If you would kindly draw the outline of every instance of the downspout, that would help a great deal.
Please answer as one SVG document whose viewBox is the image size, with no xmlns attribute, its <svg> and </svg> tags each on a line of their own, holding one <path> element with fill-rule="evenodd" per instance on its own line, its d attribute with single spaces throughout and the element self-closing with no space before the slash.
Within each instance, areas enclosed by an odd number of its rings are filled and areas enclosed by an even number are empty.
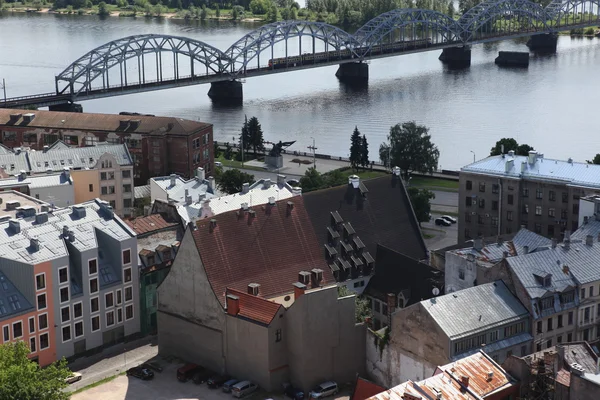
<svg viewBox="0 0 600 400">
<path fill-rule="evenodd" d="M 502 182 L 500 178 L 498 178 L 499 190 L 499 205 L 498 212 L 499 210 L 498 225 L 498 236 L 502 235 L 501 234 L 502 211 L 502 203 L 503 195 Z"/>
</svg>

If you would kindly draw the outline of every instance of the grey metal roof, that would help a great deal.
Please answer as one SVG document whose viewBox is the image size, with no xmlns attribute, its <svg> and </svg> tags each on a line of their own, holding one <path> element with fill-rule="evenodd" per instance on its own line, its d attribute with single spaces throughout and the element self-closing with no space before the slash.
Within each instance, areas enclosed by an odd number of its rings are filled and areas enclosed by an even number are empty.
<svg viewBox="0 0 600 400">
<path fill-rule="evenodd" d="M 5 152 L 0 154 L 0 168 L 4 169 L 7 173 L 11 174 L 15 174 L 20 172 L 21 170 L 30 171 L 28 160 L 25 151 L 18 154 L 11 152 L 7 154 Z"/>
<path fill-rule="evenodd" d="M 150 185 L 144 185 L 142 186 L 138 186 L 134 187 L 134 198 L 137 199 L 146 198 L 150 198 L 151 194 Z"/>
<path fill-rule="evenodd" d="M 426 310 L 451 340 L 467 336 L 528 317 L 529 313 L 516 297 L 511 293 L 502 281 L 497 281 L 466 289 L 420 302 L 421 306 Z"/>
<path fill-rule="evenodd" d="M 518 156 L 500 155 L 486 158 L 461 168 L 461 172 L 473 173 L 533 180 L 552 181 L 556 181 L 577 186 L 600 188 L 600 165 L 591 164 L 543 158 L 537 157 L 534 163 L 528 163 L 528 157 L 524 156 Z M 522 164 L 525 163 L 524 171 L 522 173 Z M 507 172 L 507 161 L 510 167 Z"/>
<path fill-rule="evenodd" d="M 600 232 L 600 221 L 593 219 L 589 219 L 587 223 L 582 224 L 571 236 L 571 240 L 580 240 L 585 242 L 587 236 L 589 235 L 593 236 L 593 239 L 597 241 L 598 235 Z"/>
<path fill-rule="evenodd" d="M 79 147 L 65 148 L 58 141 L 46 151 L 32 151 L 27 153 L 31 172 L 36 173 L 46 172 L 50 169 L 53 171 L 62 171 L 65 167 L 74 168 L 95 168 L 100 157 L 106 153 L 112 154 L 120 165 L 133 165 L 132 159 L 125 144 L 107 145 L 102 145 L 86 147 Z"/>
<path fill-rule="evenodd" d="M 50 187 L 54 187 L 64 185 L 72 185 L 72 180 L 63 173 L 54 173 L 50 174 L 27 176 L 25 179 L 21 179 L 15 176 L 10 178 L 0 179 L 0 187 L 11 187 L 27 185 L 31 189 Z"/>
<path fill-rule="evenodd" d="M 489 354 L 509 348 L 530 341 L 534 339 L 530 333 L 523 333 L 518 335 L 509 337 L 499 341 L 490 344 L 486 344 L 484 348 L 476 348 L 466 352 L 461 353 L 452 358 L 452 362 L 453 361 L 463 358 L 476 353 L 482 350 Z"/>
<path fill-rule="evenodd" d="M 0 321 L 33 309 L 33 307 L 7 277 L 0 270 Z"/>
</svg>

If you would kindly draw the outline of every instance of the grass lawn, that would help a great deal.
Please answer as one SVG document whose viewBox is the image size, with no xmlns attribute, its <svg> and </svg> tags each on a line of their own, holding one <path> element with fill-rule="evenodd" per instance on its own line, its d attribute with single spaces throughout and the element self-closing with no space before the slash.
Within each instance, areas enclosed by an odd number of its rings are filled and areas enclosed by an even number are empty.
<svg viewBox="0 0 600 400">
<path fill-rule="evenodd" d="M 223 157 L 223 155 L 220 155 L 219 157 L 214 160 L 222 163 L 224 167 L 229 167 L 233 168 L 249 170 L 262 171 L 267 171 L 263 168 L 252 166 L 250 166 L 246 164 L 242 167 L 242 163 L 240 161 L 232 160 L 228 160 Z"/>
<path fill-rule="evenodd" d="M 423 233 L 423 236 L 425 240 L 434 238 L 436 236 L 432 234 Z"/>
<path fill-rule="evenodd" d="M 458 191 L 459 186 L 459 182 L 456 180 L 450 180 L 428 177 L 413 177 L 410 181 L 410 186 L 425 188 L 435 189 L 439 190 Z"/>
<path fill-rule="evenodd" d="M 379 177 L 388 174 L 385 172 L 380 171 L 364 170 L 360 170 L 354 173 L 359 176 L 362 180 L 370 179 Z M 347 173 L 345 172 L 350 173 L 352 171 L 348 170 L 343 172 Z"/>
</svg>

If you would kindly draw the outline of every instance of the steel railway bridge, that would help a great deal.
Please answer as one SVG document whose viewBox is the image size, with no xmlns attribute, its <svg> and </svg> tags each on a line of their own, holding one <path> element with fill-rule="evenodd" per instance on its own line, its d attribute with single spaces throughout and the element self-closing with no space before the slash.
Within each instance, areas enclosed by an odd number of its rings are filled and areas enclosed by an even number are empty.
<svg viewBox="0 0 600 400">
<path fill-rule="evenodd" d="M 52 110 L 73 110 L 76 101 L 80 101 L 198 84 L 211 83 L 210 96 L 217 99 L 242 97 L 241 79 L 257 76 L 331 65 L 339 65 L 337 76 L 343 79 L 364 79 L 368 77 L 368 60 L 430 50 L 442 50 L 441 61 L 470 64 L 470 45 L 487 42 L 530 36 L 529 45 L 531 50 L 556 50 L 557 32 L 600 25 L 600 0 L 554 0 L 545 7 L 527 0 L 485 0 L 455 20 L 437 11 L 418 9 L 398 9 L 379 15 L 351 34 L 341 29 L 324 23 L 303 21 L 286 21 L 267 24 L 249 33 L 223 51 L 201 41 L 184 37 L 151 34 L 132 36 L 113 41 L 92 50 L 75 61 L 55 78 L 56 92 L 0 100 L 0 107 L 15 108 L 48 106 Z"/>
</svg>

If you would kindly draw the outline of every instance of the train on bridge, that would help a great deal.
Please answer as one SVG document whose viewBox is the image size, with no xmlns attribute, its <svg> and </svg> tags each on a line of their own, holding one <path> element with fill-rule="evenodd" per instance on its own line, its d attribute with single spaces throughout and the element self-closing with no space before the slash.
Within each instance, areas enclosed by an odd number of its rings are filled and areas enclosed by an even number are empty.
<svg viewBox="0 0 600 400">
<path fill-rule="evenodd" d="M 354 58 L 354 53 L 349 49 L 339 50 L 315 53 L 307 53 L 296 56 L 270 59 L 268 63 L 269 69 L 275 69 L 288 68 L 292 66 L 311 64 L 315 64 L 339 60 L 346 60 Z M 392 43 L 372 46 L 370 50 L 370 55 L 386 54 L 404 51 L 421 49 L 432 45 L 432 41 L 430 37 L 425 39 L 421 39 L 406 41 L 399 41 Z M 358 48 L 355 52 L 361 54 L 368 49 L 366 48 Z"/>
</svg>

